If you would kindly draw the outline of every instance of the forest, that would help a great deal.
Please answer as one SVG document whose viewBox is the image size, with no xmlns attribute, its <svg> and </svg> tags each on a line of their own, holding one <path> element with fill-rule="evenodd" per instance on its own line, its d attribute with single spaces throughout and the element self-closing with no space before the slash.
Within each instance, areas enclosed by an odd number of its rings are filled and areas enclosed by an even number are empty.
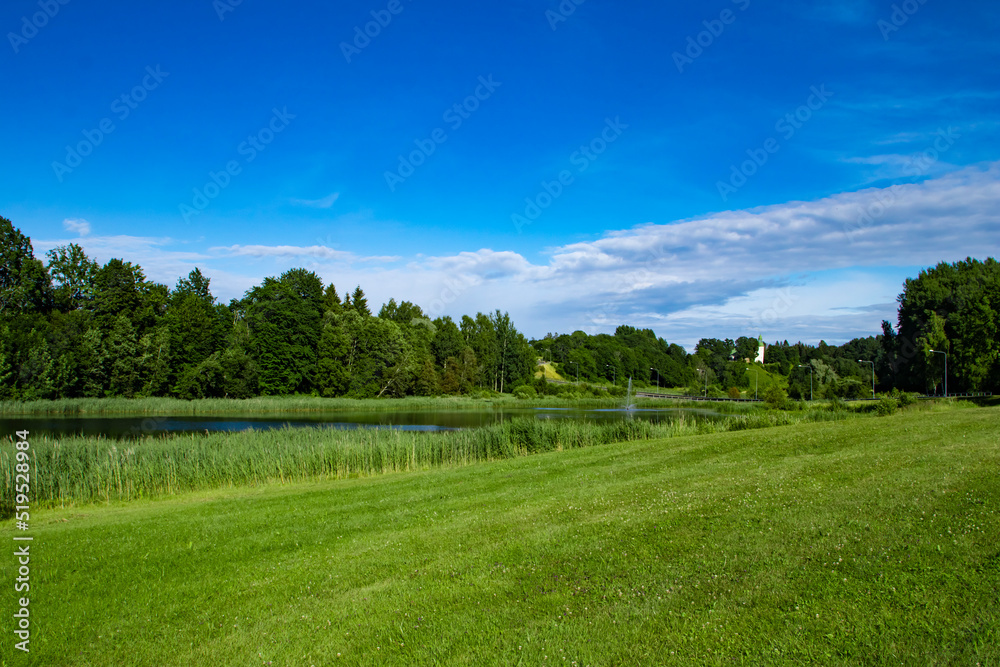
<svg viewBox="0 0 1000 667">
<path fill-rule="evenodd" d="M 692 354 L 647 330 L 621 325 L 613 334 L 551 334 L 530 342 L 503 311 L 430 319 L 417 304 L 391 299 L 374 314 L 360 285 L 342 295 L 313 272 L 299 267 L 269 278 L 225 305 L 211 293 L 210 280 L 197 267 L 171 287 L 148 280 L 140 266 L 116 257 L 101 266 L 73 242 L 46 252 L 44 261 L 35 257 L 30 240 L 6 218 L 0 218 L 0 400 L 30 400 L 55 398 L 172 396 L 189 399 L 215 397 L 244 398 L 263 395 L 307 395 L 356 398 L 507 393 L 526 387 L 530 393 L 556 393 L 570 389 L 534 377 L 539 358 L 551 362 L 565 379 L 621 386 L 629 376 L 637 384 L 719 396 L 753 390 L 756 379 L 745 359 L 756 356 L 756 338 L 702 338 Z M 883 320 L 880 333 L 838 346 L 777 341 L 768 346 L 762 371 L 767 378 L 782 377 L 792 398 L 865 398 L 875 389 L 942 393 L 946 361 L 949 393 L 994 390 L 1000 382 L 1000 265 L 991 258 L 939 264 L 904 282 L 896 325 Z"/>
</svg>

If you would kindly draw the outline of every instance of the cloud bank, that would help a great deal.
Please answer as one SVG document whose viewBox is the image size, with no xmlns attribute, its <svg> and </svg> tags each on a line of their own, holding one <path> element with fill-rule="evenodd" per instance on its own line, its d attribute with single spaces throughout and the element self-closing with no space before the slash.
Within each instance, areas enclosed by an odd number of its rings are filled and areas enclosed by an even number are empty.
<svg viewBox="0 0 1000 667">
<path fill-rule="evenodd" d="M 172 273 L 171 283 L 196 264 L 212 277 L 216 293 L 227 299 L 285 269 L 300 265 L 315 271 L 343 292 L 360 283 L 374 305 L 392 298 L 411 300 L 433 315 L 462 315 L 498 308 L 509 311 L 521 330 L 532 336 L 577 330 L 610 332 L 620 323 L 653 328 L 659 335 L 690 348 L 702 336 L 764 335 L 768 339 L 836 342 L 878 333 L 881 319 L 895 320 L 895 298 L 904 279 L 937 262 L 1000 255 L 1000 162 L 959 170 L 924 182 L 840 194 L 813 201 L 796 201 L 744 210 L 721 212 L 664 224 L 650 223 L 608 232 L 598 239 L 546 249 L 547 261 L 533 262 L 518 252 L 485 248 L 444 256 L 423 256 L 416 247 L 411 258 L 365 256 L 324 246 L 233 245 L 200 252 L 173 249 L 174 240 L 133 237 L 84 238 L 86 250 L 105 262 L 109 251 L 141 263 L 152 278 Z M 62 243 L 42 241 L 42 248 Z"/>
</svg>

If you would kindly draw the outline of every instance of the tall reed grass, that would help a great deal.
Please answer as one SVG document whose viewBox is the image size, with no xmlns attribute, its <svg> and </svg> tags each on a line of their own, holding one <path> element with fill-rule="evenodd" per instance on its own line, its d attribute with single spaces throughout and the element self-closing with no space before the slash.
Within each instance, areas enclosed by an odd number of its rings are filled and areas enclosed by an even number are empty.
<svg viewBox="0 0 1000 667">
<path fill-rule="evenodd" d="M 702 420 L 681 415 L 671 422 L 656 424 L 640 420 L 601 423 L 571 420 L 517 419 L 476 429 L 441 433 L 424 433 L 387 429 L 342 430 L 315 428 L 287 428 L 268 431 L 183 435 L 125 440 L 96 437 L 40 438 L 32 440 L 31 503 L 48 506 L 141 499 L 202 489 L 300 481 L 314 478 L 339 479 L 471 464 L 547 452 L 619 442 L 785 425 L 803 419 L 786 413 L 772 412 L 729 416 L 719 420 Z M 13 447 L 0 447 L 0 516 L 12 515 L 15 477 Z"/>
</svg>

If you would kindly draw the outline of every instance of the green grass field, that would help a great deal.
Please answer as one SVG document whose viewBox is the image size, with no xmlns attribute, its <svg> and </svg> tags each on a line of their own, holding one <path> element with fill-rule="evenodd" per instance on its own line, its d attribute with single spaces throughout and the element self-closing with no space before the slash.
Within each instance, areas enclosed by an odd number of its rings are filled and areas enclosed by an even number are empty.
<svg viewBox="0 0 1000 667">
<path fill-rule="evenodd" d="M 14 653 L 12 633 L 3 631 L 0 655 L 6 665 L 112 665 L 707 664 L 997 664 L 1000 659 L 1000 481 L 1000 408 L 942 410 L 923 408 L 893 415 L 598 446 L 449 468 L 348 479 L 194 492 L 175 497 L 32 513 L 31 590 L 32 636 L 30 661 Z M 0 580 L 13 582 L 17 562 L 10 554 L 0 557 Z M 7 584 L 0 608 L 9 628 L 16 597 Z M 14 525 L 5 521 L 0 536 L 10 545 Z"/>
</svg>

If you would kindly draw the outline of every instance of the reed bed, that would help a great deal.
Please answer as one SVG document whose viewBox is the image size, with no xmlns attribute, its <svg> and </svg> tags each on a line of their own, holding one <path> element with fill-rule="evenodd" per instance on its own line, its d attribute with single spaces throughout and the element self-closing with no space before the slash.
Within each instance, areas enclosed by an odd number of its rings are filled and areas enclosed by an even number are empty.
<svg viewBox="0 0 1000 667">
<path fill-rule="evenodd" d="M 36 438 L 32 440 L 31 487 L 33 505 L 58 506 L 148 498 L 202 489 L 256 485 L 271 482 L 285 483 L 313 479 L 340 479 L 472 464 L 540 453 L 601 445 L 609 443 L 785 425 L 801 420 L 784 413 L 762 413 L 729 416 L 717 421 L 681 416 L 669 422 L 656 424 L 640 420 L 600 423 L 590 421 L 517 419 L 476 429 L 441 433 L 422 433 L 389 429 L 342 430 L 322 428 L 291 428 L 233 433 L 195 434 L 122 440 L 99 437 Z M 12 447 L 4 446 L 0 452 L 0 514 L 10 517 L 14 504 L 15 473 Z"/>
</svg>

